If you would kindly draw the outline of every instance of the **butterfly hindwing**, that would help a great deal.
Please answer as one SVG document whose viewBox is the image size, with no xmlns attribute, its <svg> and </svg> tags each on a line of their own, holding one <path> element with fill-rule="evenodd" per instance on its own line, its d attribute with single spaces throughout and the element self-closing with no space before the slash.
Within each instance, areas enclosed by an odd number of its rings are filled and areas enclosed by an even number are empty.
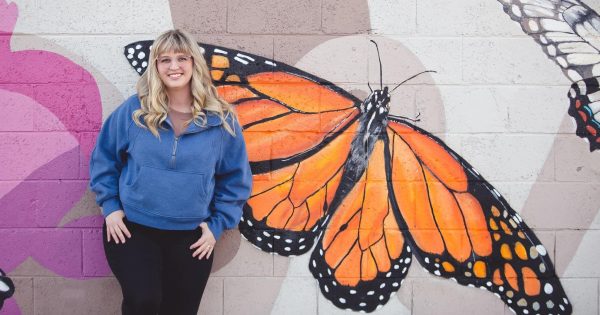
<svg viewBox="0 0 600 315">
<path fill-rule="evenodd" d="M 353 310 L 370 312 L 383 305 L 396 293 L 406 275 L 412 259 L 411 250 L 404 238 L 398 224 L 398 219 L 390 207 L 384 155 L 384 143 L 380 139 L 374 146 L 373 152 L 369 158 L 366 170 L 335 209 L 326 218 L 323 224 L 327 226 L 320 238 L 309 262 L 309 268 L 318 281 L 322 293 L 337 306 L 341 308 L 349 308 Z"/>
<path fill-rule="evenodd" d="M 466 162 L 434 136 L 406 122 L 391 121 L 388 128 L 391 156 L 391 172 L 393 192 L 392 200 L 405 226 L 406 235 L 415 256 L 424 268 L 435 275 L 456 280 L 459 284 L 483 288 L 496 294 L 511 308 L 520 314 L 552 313 L 569 314 L 571 307 L 557 277 L 547 252 L 535 235 L 498 192 Z"/>
</svg>

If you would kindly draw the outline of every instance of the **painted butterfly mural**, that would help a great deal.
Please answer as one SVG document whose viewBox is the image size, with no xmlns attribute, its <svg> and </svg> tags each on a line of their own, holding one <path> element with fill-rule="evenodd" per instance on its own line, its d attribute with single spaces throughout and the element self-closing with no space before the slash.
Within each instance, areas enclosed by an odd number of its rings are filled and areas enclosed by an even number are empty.
<svg viewBox="0 0 600 315">
<path fill-rule="evenodd" d="M 600 16 L 590 7 L 578 0 L 539 0 L 533 1 L 511 0 L 497 0 L 503 5 L 503 9 L 512 19 L 520 24 L 524 32 L 534 38 L 536 42 L 542 46 L 543 50 L 548 57 L 560 66 L 563 72 L 573 83 L 569 92 L 570 106 L 568 113 L 575 119 L 577 125 L 576 134 L 588 140 L 590 145 L 590 152 L 600 148 Z"/>
<path fill-rule="evenodd" d="M 5 299 L 6 300 L 11 297 L 14 293 L 15 289 L 14 285 L 12 281 L 1 268 L 0 270 L 0 311 L 3 307 Z"/>
<path fill-rule="evenodd" d="M 518 314 L 570 314 L 572 310 L 546 250 L 535 235 L 499 193 L 459 155 L 430 133 L 416 126 L 408 119 L 389 114 L 390 90 L 382 85 L 362 101 L 332 83 L 289 65 L 236 50 L 200 43 L 219 94 L 236 107 L 249 154 L 254 180 L 252 195 L 245 207 L 239 229 L 245 238 L 263 251 L 288 256 L 304 254 L 312 250 L 308 268 L 318 281 L 323 295 L 339 308 L 370 312 L 384 305 L 400 287 L 414 258 L 430 273 L 453 280 L 462 285 L 479 287 L 494 293 Z M 132 67 L 141 75 L 146 69 L 152 41 L 139 41 L 125 47 L 125 56 Z"/>
</svg>

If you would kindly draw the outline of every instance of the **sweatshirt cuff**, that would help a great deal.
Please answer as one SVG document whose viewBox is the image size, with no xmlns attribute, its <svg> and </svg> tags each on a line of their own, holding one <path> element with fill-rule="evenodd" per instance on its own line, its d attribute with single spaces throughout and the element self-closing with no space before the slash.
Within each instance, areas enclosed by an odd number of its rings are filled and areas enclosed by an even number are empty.
<svg viewBox="0 0 600 315">
<path fill-rule="evenodd" d="M 219 220 L 213 217 L 211 217 L 207 222 L 208 227 L 212 233 L 215 239 L 215 240 L 219 240 L 220 237 L 223 231 L 222 223 L 221 225 L 219 221 Z"/>
<path fill-rule="evenodd" d="M 106 217 L 112 213 L 123 208 L 120 201 L 118 197 L 114 197 L 104 201 L 102 204 L 102 212 L 104 217 Z"/>
</svg>

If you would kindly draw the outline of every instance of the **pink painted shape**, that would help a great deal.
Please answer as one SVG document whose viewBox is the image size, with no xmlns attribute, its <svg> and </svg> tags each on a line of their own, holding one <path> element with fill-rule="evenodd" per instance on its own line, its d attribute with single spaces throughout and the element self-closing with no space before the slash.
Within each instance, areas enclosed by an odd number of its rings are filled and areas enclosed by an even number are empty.
<svg viewBox="0 0 600 315">
<path fill-rule="evenodd" d="M 3 255 L 3 268 L 10 270 L 15 268 L 30 256 L 42 265 L 59 275 L 72 278 L 82 278 L 82 231 L 79 229 L 39 229 L 31 228 L 25 229 L 22 228 L 18 229 L 0 229 L 0 252 L 5 253 L 10 253 L 10 255 Z"/>
<path fill-rule="evenodd" d="M 0 138 L 0 162 L 3 166 L 0 170 L 0 180 L 9 180 L 14 181 L 23 180 L 49 161 L 79 146 L 77 139 L 67 131 L 59 119 L 43 106 L 27 96 L 17 93 L 4 90 L 0 90 L 0 112 L 7 114 L 0 116 L 0 125 L 4 125 L 4 129 L 11 124 L 15 124 L 22 120 L 28 121 L 31 113 L 35 113 L 39 118 L 52 123 L 61 129 L 51 132 L 42 132 L 34 131 L 32 125 L 30 130 L 20 129 L 27 132 L 12 131 L 5 133 Z M 64 179 L 69 178 L 78 179 L 78 168 L 74 168 L 70 165 L 66 165 L 58 174 L 52 174 L 54 178 Z M 77 165 L 79 161 L 78 152 L 71 157 Z M 22 126 L 28 126 L 25 122 Z"/>
<path fill-rule="evenodd" d="M 98 229 L 103 221 L 98 216 L 74 220 L 62 228 L 56 228 L 64 216 L 81 198 L 87 189 L 88 163 L 81 160 L 88 160 L 102 120 L 102 108 L 99 90 L 93 76 L 82 67 L 62 56 L 48 51 L 30 50 L 12 52 L 10 42 L 19 11 L 16 4 L 0 0 L 0 109 L 5 115 L 0 116 L 0 132 L 5 132 L 0 139 L 0 205 L 0 250 L 3 267 L 8 273 L 30 256 L 49 270 L 66 277 L 84 278 L 83 265 L 83 233 L 91 228 Z M 90 274 L 99 276 L 109 274 L 103 253 L 99 251 L 100 240 L 93 238 L 86 241 L 86 267 Z M 18 307 L 14 303 L 8 307 L 18 311 Z"/>
<path fill-rule="evenodd" d="M 60 55 L 48 51 L 28 50 L 12 52 L 10 46 L 10 41 L 18 13 L 15 3 L 8 4 L 5 0 L 0 0 L 0 83 L 11 84 L 2 88 L 24 94 L 42 104 L 56 116 L 69 132 L 74 134 L 79 131 L 98 131 L 101 125 L 102 113 L 100 94 L 95 80 L 92 75 L 79 65 Z M 40 84 L 31 89 L 32 84 Z"/>
<path fill-rule="evenodd" d="M 14 297 L 14 296 L 4 302 L 4 306 L 3 307 L 0 311 L 0 315 L 19 315 L 22 313 L 21 312 L 18 306 Z"/>
</svg>

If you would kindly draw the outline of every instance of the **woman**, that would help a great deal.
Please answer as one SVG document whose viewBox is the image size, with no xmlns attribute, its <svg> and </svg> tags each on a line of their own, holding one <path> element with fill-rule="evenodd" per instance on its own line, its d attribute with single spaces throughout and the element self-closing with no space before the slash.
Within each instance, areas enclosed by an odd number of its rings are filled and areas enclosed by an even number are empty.
<svg viewBox="0 0 600 315">
<path fill-rule="evenodd" d="M 90 186 L 105 217 L 104 234 L 104 247 L 108 262 L 123 291 L 122 314 L 196 314 L 212 265 L 213 249 L 223 230 L 235 227 L 241 218 L 242 208 L 250 194 L 252 178 L 243 137 L 232 106 L 219 98 L 199 47 L 189 34 L 180 30 L 171 30 L 160 35 L 153 44 L 147 70 L 141 77 L 137 85 L 138 94 L 130 97 L 105 120 L 90 161 Z"/>
</svg>

